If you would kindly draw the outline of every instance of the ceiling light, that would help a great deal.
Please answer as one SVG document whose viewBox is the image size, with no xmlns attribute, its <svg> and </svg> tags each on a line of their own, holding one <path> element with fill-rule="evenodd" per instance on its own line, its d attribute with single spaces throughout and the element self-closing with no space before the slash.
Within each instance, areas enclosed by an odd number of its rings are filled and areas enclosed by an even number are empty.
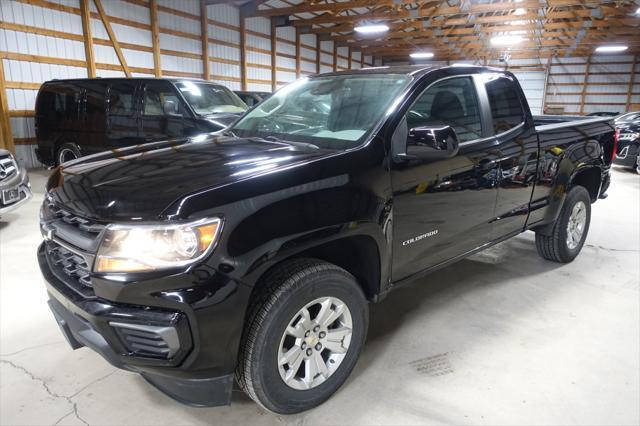
<svg viewBox="0 0 640 426">
<path fill-rule="evenodd" d="M 434 53 L 428 52 L 416 52 L 410 54 L 410 57 L 416 59 L 426 59 L 434 57 Z"/>
<path fill-rule="evenodd" d="M 353 30 L 359 33 L 368 34 L 369 34 L 385 32 L 389 30 L 389 26 L 382 24 L 378 24 L 374 25 L 364 25 L 356 26 Z"/>
<path fill-rule="evenodd" d="M 619 52 L 624 51 L 628 49 L 628 46 L 620 45 L 610 45 L 606 46 L 600 46 L 595 49 L 596 52 L 602 52 L 606 53 L 611 52 Z"/>
<path fill-rule="evenodd" d="M 519 8 L 515 10 L 513 14 L 516 15 L 522 15 L 526 14 L 526 10 L 522 8 Z"/>
<path fill-rule="evenodd" d="M 640 15 L 640 8 L 638 8 L 635 13 L 638 15 Z"/>
<path fill-rule="evenodd" d="M 511 21 L 507 24 L 514 26 L 520 26 L 525 25 L 529 22 L 525 20 L 513 20 L 515 21 Z"/>
<path fill-rule="evenodd" d="M 496 36 L 492 38 L 491 39 L 491 44 L 498 46 L 503 46 L 508 45 L 517 44 L 523 41 L 524 40 L 521 36 L 517 35 L 504 35 L 502 36 Z"/>
</svg>

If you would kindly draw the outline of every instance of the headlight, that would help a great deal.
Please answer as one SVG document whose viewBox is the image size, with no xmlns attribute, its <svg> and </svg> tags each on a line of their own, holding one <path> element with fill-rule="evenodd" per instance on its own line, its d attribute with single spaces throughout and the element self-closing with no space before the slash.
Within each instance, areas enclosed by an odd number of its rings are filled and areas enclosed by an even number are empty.
<svg viewBox="0 0 640 426">
<path fill-rule="evenodd" d="M 184 224 L 162 225 L 109 225 L 102 241 L 95 263 L 94 272 L 134 272 L 149 271 L 187 265 L 205 256 L 213 247 L 218 237 L 221 224 L 220 218 L 206 219 Z"/>
</svg>

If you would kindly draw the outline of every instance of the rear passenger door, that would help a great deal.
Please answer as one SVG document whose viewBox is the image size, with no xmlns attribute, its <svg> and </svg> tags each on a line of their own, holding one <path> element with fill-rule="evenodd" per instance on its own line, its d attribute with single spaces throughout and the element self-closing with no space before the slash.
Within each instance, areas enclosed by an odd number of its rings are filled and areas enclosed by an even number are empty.
<svg viewBox="0 0 640 426">
<path fill-rule="evenodd" d="M 189 118 L 189 113 L 172 84 L 166 81 L 158 80 L 160 81 L 148 81 L 144 83 L 141 114 L 141 128 L 142 138 L 147 142 L 183 137 L 185 134 L 185 129 L 192 122 Z M 172 111 L 165 112 L 164 108 L 165 104 L 172 105 Z"/>
<path fill-rule="evenodd" d="M 497 154 L 499 171 L 497 180 L 498 188 L 498 196 L 496 206 L 496 216 L 492 230 L 492 241 L 514 233 L 522 232 L 527 221 L 538 162 L 538 142 L 528 105 L 519 84 L 511 75 L 500 73 L 480 74 L 487 97 L 491 123 L 491 131 L 495 138 L 494 148 Z"/>
<path fill-rule="evenodd" d="M 142 143 L 139 130 L 139 117 L 138 113 L 139 97 L 139 83 L 135 80 L 116 80 L 110 84 L 108 92 L 107 117 L 107 148 L 113 149 Z"/>
<path fill-rule="evenodd" d="M 79 85 L 82 89 L 82 96 L 83 96 L 81 120 L 82 136 L 77 138 L 77 142 L 81 147 L 83 154 L 89 154 L 102 151 L 106 148 L 106 98 L 107 84 L 99 79 L 80 81 Z"/>
</svg>

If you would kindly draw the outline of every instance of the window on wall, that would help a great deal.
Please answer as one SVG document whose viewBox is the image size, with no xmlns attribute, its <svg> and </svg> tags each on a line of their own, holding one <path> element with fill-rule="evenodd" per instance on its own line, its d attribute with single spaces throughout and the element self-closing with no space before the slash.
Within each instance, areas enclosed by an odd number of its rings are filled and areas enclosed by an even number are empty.
<svg viewBox="0 0 640 426">
<path fill-rule="evenodd" d="M 457 77 L 443 80 L 434 84 L 423 92 L 407 113 L 407 123 L 409 128 L 425 125 L 427 123 L 440 124 L 445 123 L 453 128 L 461 142 L 479 139 L 482 134 L 482 128 L 479 110 L 479 104 L 473 80 L 469 77 Z"/>
<path fill-rule="evenodd" d="M 507 131 L 521 124 L 524 120 L 524 112 L 520 100 L 517 83 L 506 76 L 500 76 L 495 75 L 485 78 L 485 85 L 490 105 L 493 121 L 494 133 L 497 134 Z"/>
</svg>

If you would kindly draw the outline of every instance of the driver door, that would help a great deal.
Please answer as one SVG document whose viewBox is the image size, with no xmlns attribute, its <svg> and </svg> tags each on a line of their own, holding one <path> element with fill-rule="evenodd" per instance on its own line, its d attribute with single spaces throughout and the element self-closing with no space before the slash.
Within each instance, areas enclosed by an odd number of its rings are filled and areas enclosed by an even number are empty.
<svg viewBox="0 0 640 426">
<path fill-rule="evenodd" d="M 466 253 L 488 242 L 490 238 L 497 196 L 497 154 L 493 149 L 494 138 L 487 137 L 486 120 L 482 117 L 481 96 L 486 96 L 486 92 L 477 90 L 478 83 L 473 76 L 446 77 L 428 86 L 408 109 L 394 136 L 401 135 L 406 146 L 406 135 L 412 135 L 412 128 L 447 125 L 455 129 L 460 146 L 457 154 L 443 159 L 415 159 L 395 160 L 391 175 L 394 196 L 393 207 L 393 280 L 397 281 Z"/>
<path fill-rule="evenodd" d="M 177 138 L 181 137 L 185 135 L 185 125 L 190 121 L 180 98 L 171 84 L 166 81 L 159 80 L 157 81 L 149 81 L 144 84 L 143 91 L 143 98 L 141 116 L 141 130 L 144 142 L 149 142 Z M 164 111 L 165 102 L 171 102 L 175 110 L 169 113 Z"/>
</svg>

